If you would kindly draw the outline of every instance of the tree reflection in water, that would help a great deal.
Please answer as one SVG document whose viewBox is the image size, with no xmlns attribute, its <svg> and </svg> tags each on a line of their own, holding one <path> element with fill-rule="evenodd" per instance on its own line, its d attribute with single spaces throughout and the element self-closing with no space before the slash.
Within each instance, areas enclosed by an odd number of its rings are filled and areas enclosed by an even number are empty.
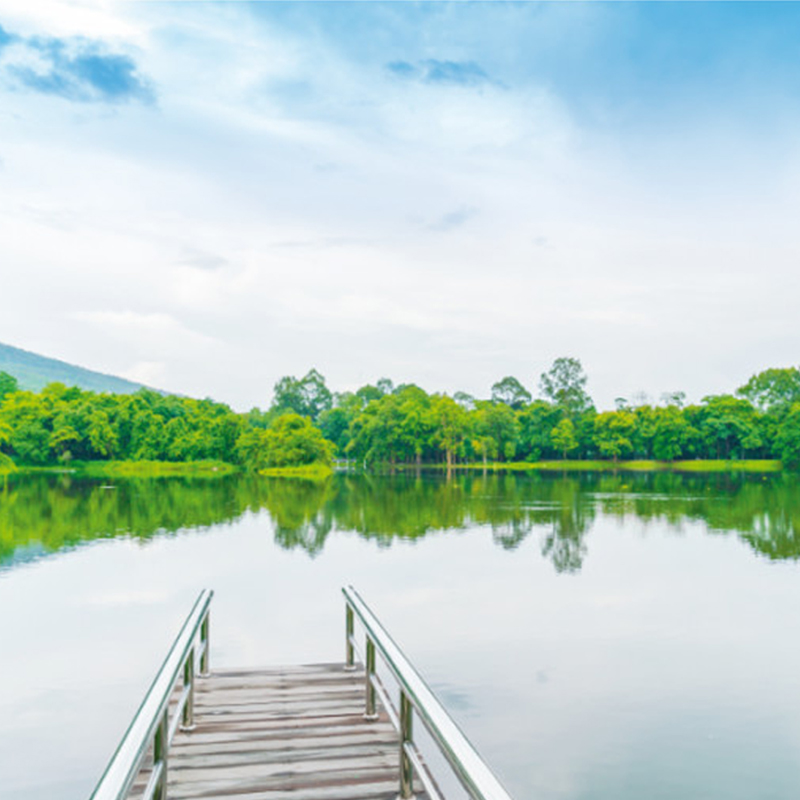
<svg viewBox="0 0 800 800">
<path fill-rule="evenodd" d="M 352 531 L 385 547 L 397 539 L 418 539 L 436 531 L 464 531 L 472 527 L 488 526 L 497 545 L 512 551 L 533 533 L 539 535 L 541 552 L 559 572 L 579 572 L 587 555 L 586 536 L 598 516 L 663 522 L 678 532 L 686 522 L 703 522 L 711 534 L 735 533 L 755 551 L 771 559 L 800 559 L 800 480 L 784 475 L 692 475 L 673 473 L 610 474 L 478 473 L 411 473 L 388 475 L 339 474 L 323 481 L 235 476 L 211 479 L 117 480 L 113 486 L 67 474 L 11 476 L 0 489 L 0 566 L 5 567 L 93 540 L 120 536 L 141 539 L 234 522 L 246 512 L 267 512 L 272 521 L 276 543 L 285 548 L 301 548 L 312 556 L 320 553 L 333 530 Z"/>
</svg>

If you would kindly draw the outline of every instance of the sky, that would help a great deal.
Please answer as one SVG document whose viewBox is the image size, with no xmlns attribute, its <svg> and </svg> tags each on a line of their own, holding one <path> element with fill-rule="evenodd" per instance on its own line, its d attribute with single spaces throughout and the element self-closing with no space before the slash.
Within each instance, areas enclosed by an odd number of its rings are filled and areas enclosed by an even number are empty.
<svg viewBox="0 0 800 800">
<path fill-rule="evenodd" d="M 759 370 L 800 362 L 800 224 L 800 5 L 779 3 L 227 2 L 112 2 L 108 0 L 3 0 L 0 10 L 0 342 L 180 393 L 225 401 L 240 410 L 268 406 L 276 380 L 317 368 L 334 391 L 351 390 L 384 376 L 433 391 L 489 397 L 492 383 L 512 374 L 537 396 L 539 376 L 560 356 L 580 358 L 597 408 L 611 408 L 616 397 L 658 400 L 663 392 L 685 391 L 689 400 L 734 390 Z"/>
</svg>

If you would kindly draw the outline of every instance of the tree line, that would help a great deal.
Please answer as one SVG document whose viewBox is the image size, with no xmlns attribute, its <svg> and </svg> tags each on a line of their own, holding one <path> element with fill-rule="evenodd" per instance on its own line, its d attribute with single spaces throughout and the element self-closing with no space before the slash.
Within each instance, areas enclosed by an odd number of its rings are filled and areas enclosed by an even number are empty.
<svg viewBox="0 0 800 800">
<path fill-rule="evenodd" d="M 332 393 L 320 373 L 313 369 L 300 379 L 288 375 L 276 383 L 270 409 L 236 413 L 224 404 L 143 390 L 131 395 L 101 394 L 53 383 L 38 393 L 19 390 L 14 377 L 0 372 L 0 457 L 37 465 L 99 460 L 224 461 L 250 470 L 317 463 L 329 464 L 335 458 L 352 460 L 362 465 L 441 464 L 451 467 L 458 464 L 566 459 L 652 459 L 662 461 L 686 459 L 781 459 L 787 468 L 800 468 L 800 370 L 794 367 L 761 371 L 734 393 L 708 396 L 696 404 L 688 404 L 680 391 L 663 396 L 659 404 L 617 398 L 615 410 L 598 411 L 586 390 L 587 378 L 579 359 L 559 358 L 540 378 L 538 399 L 514 376 L 506 376 L 491 387 L 491 398 L 481 400 L 463 392 L 430 394 L 414 384 L 395 385 L 385 378 L 352 392 Z"/>
<path fill-rule="evenodd" d="M 251 470 L 318 463 L 330 463 L 335 449 L 307 417 L 291 413 L 261 412 L 257 408 L 246 414 L 234 413 L 226 404 L 159 393 L 144 389 L 132 394 L 97 393 L 53 382 L 37 393 L 18 390 L 15 379 L 0 371 L 0 459 L 12 459 L 22 464 L 42 466 L 101 460 L 182 462 L 221 461 Z"/>
<path fill-rule="evenodd" d="M 399 464 L 501 462 L 570 459 L 652 459 L 660 461 L 687 459 L 780 459 L 790 468 L 800 467 L 800 369 L 769 369 L 754 376 L 734 393 L 708 396 L 699 403 L 686 405 L 683 392 L 666 393 L 658 404 L 617 399 L 614 410 L 598 411 L 586 390 L 587 377 L 578 358 L 559 358 L 540 378 L 538 399 L 516 378 L 510 375 L 493 384 L 490 399 L 478 399 L 463 392 L 429 394 L 414 384 L 393 385 L 387 378 L 348 393 L 331 394 L 320 374 L 313 369 L 303 379 L 283 378 L 276 386 L 273 411 L 290 410 L 311 419 L 335 446 L 337 455 L 368 465 L 380 463 Z"/>
</svg>

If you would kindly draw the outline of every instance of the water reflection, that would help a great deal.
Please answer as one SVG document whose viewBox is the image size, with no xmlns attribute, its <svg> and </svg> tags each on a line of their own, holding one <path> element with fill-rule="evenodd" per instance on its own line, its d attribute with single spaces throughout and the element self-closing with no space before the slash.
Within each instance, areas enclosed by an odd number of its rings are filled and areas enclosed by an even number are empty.
<svg viewBox="0 0 800 800">
<path fill-rule="evenodd" d="M 679 533 L 685 521 L 703 521 L 711 533 L 735 533 L 755 551 L 771 559 L 800 559 L 800 482 L 787 476 L 651 474 L 464 474 L 447 478 L 439 473 L 386 476 L 343 474 L 322 482 L 234 476 L 215 480 L 186 479 L 117 481 L 113 486 L 67 474 L 18 476 L 8 479 L 0 492 L 0 566 L 6 568 L 99 538 L 123 536 L 143 539 L 234 521 L 246 513 L 266 510 L 273 521 L 275 541 L 285 549 L 301 548 L 312 556 L 320 553 L 333 530 L 353 531 L 386 547 L 396 538 L 413 539 L 441 530 L 463 530 L 476 525 L 490 526 L 496 544 L 511 551 L 535 531 L 539 536 L 541 553 L 559 573 L 579 572 L 587 555 L 586 535 L 598 515 L 647 523 L 660 520 Z"/>
</svg>

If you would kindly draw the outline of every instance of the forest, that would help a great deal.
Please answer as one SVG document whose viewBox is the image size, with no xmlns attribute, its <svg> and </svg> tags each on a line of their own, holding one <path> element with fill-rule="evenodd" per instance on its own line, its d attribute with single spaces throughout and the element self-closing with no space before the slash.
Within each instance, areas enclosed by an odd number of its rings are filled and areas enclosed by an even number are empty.
<svg viewBox="0 0 800 800">
<path fill-rule="evenodd" d="M 508 375 L 492 385 L 490 398 L 478 399 L 463 392 L 430 394 L 414 384 L 395 385 L 385 378 L 351 392 L 331 393 L 322 374 L 313 369 L 300 379 L 288 375 L 276 383 L 271 407 L 238 414 L 225 404 L 144 390 L 131 394 L 96 393 L 53 382 L 39 392 L 20 391 L 14 377 L 0 371 L 0 464 L 44 466 L 99 461 L 222 462 L 251 471 L 349 460 L 360 466 L 503 464 L 557 460 L 654 461 L 777 459 L 788 469 L 800 469 L 800 370 L 794 367 L 762 370 L 732 394 L 705 396 L 699 404 L 686 404 L 682 392 L 665 394 L 658 403 L 617 398 L 614 410 L 598 411 L 586 390 L 587 377 L 578 358 L 560 358 L 540 378 L 538 399 L 517 379 Z"/>
</svg>

